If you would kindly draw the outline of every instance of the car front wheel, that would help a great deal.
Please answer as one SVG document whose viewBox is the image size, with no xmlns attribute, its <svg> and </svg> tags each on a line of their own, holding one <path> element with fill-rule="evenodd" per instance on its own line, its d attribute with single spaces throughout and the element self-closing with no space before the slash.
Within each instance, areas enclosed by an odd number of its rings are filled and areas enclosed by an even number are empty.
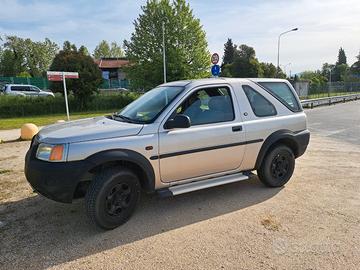
<svg viewBox="0 0 360 270">
<path fill-rule="evenodd" d="M 269 151 L 265 157 L 260 167 L 257 171 L 258 176 L 261 181 L 266 185 L 272 187 L 278 187 L 282 186 L 288 182 L 292 175 L 295 167 L 295 159 L 293 151 L 288 147 L 284 145 L 278 145 Z"/>
<path fill-rule="evenodd" d="M 130 218 L 134 211 L 139 200 L 141 188 L 137 175 L 127 168 L 108 168 L 96 174 L 88 189 L 85 197 L 86 211 L 91 221 L 97 225 L 105 229 L 113 229 L 123 224 Z"/>
</svg>

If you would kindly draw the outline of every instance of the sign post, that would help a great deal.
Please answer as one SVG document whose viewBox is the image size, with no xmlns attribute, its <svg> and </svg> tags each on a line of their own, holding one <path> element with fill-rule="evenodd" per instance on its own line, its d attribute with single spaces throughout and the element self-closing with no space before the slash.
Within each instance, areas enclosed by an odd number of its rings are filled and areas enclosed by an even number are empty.
<svg viewBox="0 0 360 270">
<path fill-rule="evenodd" d="M 71 72 L 53 71 L 48 71 L 47 74 L 48 80 L 51 81 L 63 81 L 64 92 L 65 104 L 66 108 L 67 118 L 68 122 L 70 120 L 68 102 L 67 92 L 66 83 L 66 78 L 71 79 L 75 79 L 79 78 L 79 76 L 77 72 Z"/>
<path fill-rule="evenodd" d="M 220 66 L 218 65 L 219 59 L 219 54 L 215 53 L 211 55 L 211 61 L 213 65 L 211 68 L 211 72 L 214 77 L 217 77 L 220 73 Z"/>
</svg>

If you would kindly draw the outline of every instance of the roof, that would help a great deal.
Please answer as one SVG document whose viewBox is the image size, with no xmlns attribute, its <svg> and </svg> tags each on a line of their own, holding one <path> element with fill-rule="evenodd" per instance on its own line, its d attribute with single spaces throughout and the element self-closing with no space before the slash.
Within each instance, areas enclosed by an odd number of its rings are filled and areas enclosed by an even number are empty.
<svg viewBox="0 0 360 270">
<path fill-rule="evenodd" d="M 242 82 L 242 83 L 251 81 L 258 82 L 282 82 L 287 81 L 283 79 L 265 78 L 233 78 L 219 77 L 215 77 L 213 78 L 195 79 L 191 80 L 187 80 L 170 82 L 162 84 L 162 86 L 186 86 L 191 85 L 191 87 L 200 85 L 213 84 L 219 84 L 228 82 L 229 83 L 233 83 Z"/>
<path fill-rule="evenodd" d="M 100 69 L 104 68 L 120 68 L 125 66 L 129 64 L 129 60 L 122 58 L 103 58 L 101 59 L 96 59 L 95 62 L 99 67 Z"/>
</svg>

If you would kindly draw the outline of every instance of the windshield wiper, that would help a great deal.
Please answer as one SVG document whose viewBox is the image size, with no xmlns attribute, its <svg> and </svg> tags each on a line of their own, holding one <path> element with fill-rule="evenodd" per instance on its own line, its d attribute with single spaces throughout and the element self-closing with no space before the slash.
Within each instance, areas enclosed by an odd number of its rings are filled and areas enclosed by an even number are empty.
<svg viewBox="0 0 360 270">
<path fill-rule="evenodd" d="M 115 113 L 112 115 L 114 120 L 114 118 L 119 118 L 125 121 L 126 122 L 130 123 L 134 123 L 138 124 L 142 123 L 141 121 L 132 119 L 123 115 L 116 113 Z"/>
</svg>

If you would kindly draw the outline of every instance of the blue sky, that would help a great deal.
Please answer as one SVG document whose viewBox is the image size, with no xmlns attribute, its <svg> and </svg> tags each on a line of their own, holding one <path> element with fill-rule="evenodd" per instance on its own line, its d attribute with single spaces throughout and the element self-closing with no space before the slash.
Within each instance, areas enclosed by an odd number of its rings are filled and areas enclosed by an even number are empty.
<svg viewBox="0 0 360 270">
<path fill-rule="evenodd" d="M 281 64 L 286 66 L 286 70 L 295 73 L 305 70 L 312 70 L 320 68 L 322 63 L 326 62 L 335 63 L 339 46 L 344 47 L 349 63 L 355 62 L 355 56 L 360 52 L 360 0 L 354 0 L 341 1 L 335 0 L 300 0 L 296 1 L 274 0 L 263 1 L 257 0 L 252 1 L 218 0 L 189 0 L 190 4 L 196 17 L 200 19 L 206 32 L 210 51 L 222 54 L 223 50 L 223 45 L 230 36 L 236 44 L 246 44 L 254 47 L 260 61 L 272 62 L 276 65 L 277 43 L 277 37 L 279 33 L 297 26 L 299 31 L 290 33 L 282 38 L 280 60 Z M 78 45 L 84 45 L 92 51 L 100 40 L 116 41 L 120 43 L 125 39 L 129 38 L 133 28 L 133 22 L 141 11 L 140 7 L 146 1 L 138 0 L 104 1 L 87 0 L 73 1 L 68 0 L 54 1 L 36 0 L 0 0 L 0 35 L 13 34 L 38 40 L 42 40 L 47 37 L 60 44 L 66 39 Z"/>
</svg>

